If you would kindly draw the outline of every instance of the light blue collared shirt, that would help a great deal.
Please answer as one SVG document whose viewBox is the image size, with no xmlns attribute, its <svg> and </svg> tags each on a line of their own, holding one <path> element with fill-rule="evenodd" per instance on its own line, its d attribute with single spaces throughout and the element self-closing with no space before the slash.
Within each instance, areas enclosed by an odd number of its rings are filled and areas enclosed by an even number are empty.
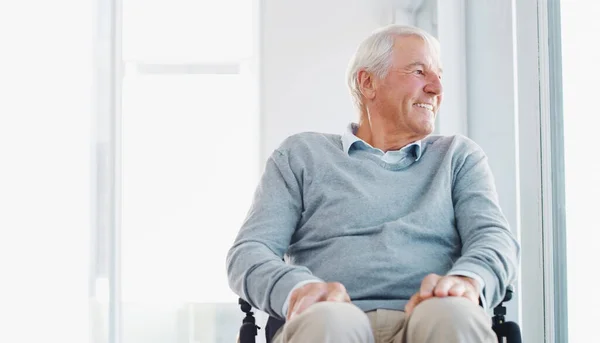
<svg viewBox="0 0 600 343">
<path fill-rule="evenodd" d="M 398 150 L 384 152 L 380 149 L 374 147 L 369 144 L 355 135 L 358 128 L 357 123 L 352 123 L 348 125 L 346 132 L 342 136 L 342 143 L 344 151 L 349 154 L 351 153 L 351 149 L 366 150 L 371 152 L 376 155 L 380 156 L 383 161 L 390 164 L 395 164 L 400 162 L 410 154 L 414 152 L 417 162 L 420 158 L 422 153 L 421 146 L 421 140 L 416 141 L 405 146 Z"/>
</svg>

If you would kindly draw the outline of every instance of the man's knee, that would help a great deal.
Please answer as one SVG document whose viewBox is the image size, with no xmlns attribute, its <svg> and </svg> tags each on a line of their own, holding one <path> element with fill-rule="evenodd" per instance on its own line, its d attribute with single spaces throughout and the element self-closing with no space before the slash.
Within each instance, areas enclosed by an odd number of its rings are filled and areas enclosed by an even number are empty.
<svg viewBox="0 0 600 343">
<path fill-rule="evenodd" d="M 373 341 L 369 319 L 365 313 L 353 304 L 336 302 L 320 302 L 307 308 L 305 312 L 288 322 L 284 328 L 284 334 L 288 339 L 283 341 L 290 340 L 294 336 L 309 334 L 312 339 L 322 339 L 325 341 L 369 342 Z M 297 341 L 307 341 L 308 337 Z M 315 335 L 320 337 L 312 337 Z"/>
<path fill-rule="evenodd" d="M 432 298 L 424 301 L 416 306 L 407 323 L 407 330 L 410 336 L 417 336 L 422 337 L 422 341 L 429 341 L 426 337 L 430 338 L 438 335 L 447 337 L 449 342 L 457 341 L 464 342 L 491 342 L 495 340 L 493 331 L 491 328 L 492 323 L 490 318 L 481 307 L 466 298 L 458 297 L 445 297 L 443 298 Z"/>
<path fill-rule="evenodd" d="M 491 326 L 491 320 L 480 306 L 465 298 L 461 297 L 447 297 L 439 298 L 435 297 L 424 301 L 416 307 L 411 316 L 428 321 L 432 321 L 435 323 L 445 323 L 449 322 L 458 325 L 470 325 L 476 320 L 482 321 L 487 325 Z"/>
<path fill-rule="evenodd" d="M 361 310 L 353 304 L 340 302 L 319 302 L 309 307 L 305 312 L 305 316 L 310 318 L 311 325 L 319 325 L 331 330 L 346 330 L 350 327 L 357 327 L 370 330 L 370 324 L 367 315 Z"/>
</svg>

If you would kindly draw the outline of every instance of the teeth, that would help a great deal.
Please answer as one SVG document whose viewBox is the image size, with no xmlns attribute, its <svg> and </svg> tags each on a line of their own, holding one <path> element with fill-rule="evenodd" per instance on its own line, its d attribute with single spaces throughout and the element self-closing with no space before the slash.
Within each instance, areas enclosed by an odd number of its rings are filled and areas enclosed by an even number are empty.
<svg viewBox="0 0 600 343">
<path fill-rule="evenodd" d="M 433 111 L 433 106 L 429 104 L 425 104 L 419 103 L 417 104 L 416 105 L 416 106 L 428 109 L 428 110 Z"/>
</svg>

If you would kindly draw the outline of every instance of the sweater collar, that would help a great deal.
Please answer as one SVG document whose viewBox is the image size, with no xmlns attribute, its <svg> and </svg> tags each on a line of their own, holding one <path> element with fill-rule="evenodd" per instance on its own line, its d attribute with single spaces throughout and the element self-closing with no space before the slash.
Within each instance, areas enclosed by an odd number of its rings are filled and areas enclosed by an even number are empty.
<svg viewBox="0 0 600 343">
<path fill-rule="evenodd" d="M 354 123 L 350 123 L 347 127 L 346 131 L 342 136 L 342 144 L 344 152 L 348 154 L 350 150 L 357 142 L 361 142 L 367 147 L 372 149 L 381 150 L 373 147 L 369 144 L 355 135 L 358 128 L 358 124 Z M 388 152 L 393 153 L 400 151 L 409 153 L 409 149 L 412 153 L 413 152 L 418 162 L 422 154 L 422 140 L 418 140 L 405 146 L 398 150 Z"/>
</svg>

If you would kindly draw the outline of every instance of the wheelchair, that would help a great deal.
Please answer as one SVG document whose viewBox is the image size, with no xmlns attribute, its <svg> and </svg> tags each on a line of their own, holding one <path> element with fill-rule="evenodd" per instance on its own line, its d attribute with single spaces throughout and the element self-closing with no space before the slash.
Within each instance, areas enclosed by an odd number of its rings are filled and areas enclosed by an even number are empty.
<svg viewBox="0 0 600 343">
<path fill-rule="evenodd" d="M 507 291 L 504 298 L 500 304 L 493 309 L 492 328 L 496 334 L 499 343 L 505 343 L 504 338 L 506 338 L 506 343 L 522 343 L 520 328 L 517 323 L 509 321 L 505 321 L 506 309 L 504 302 L 510 301 L 514 290 L 512 286 L 508 286 Z M 256 323 L 254 315 L 251 305 L 240 297 L 238 302 L 243 313 L 245 313 L 239 332 L 239 343 L 256 343 L 256 337 L 260 328 Z M 282 319 L 270 316 L 267 321 L 265 329 L 265 337 L 267 343 L 271 343 L 275 334 L 286 322 Z"/>
</svg>

